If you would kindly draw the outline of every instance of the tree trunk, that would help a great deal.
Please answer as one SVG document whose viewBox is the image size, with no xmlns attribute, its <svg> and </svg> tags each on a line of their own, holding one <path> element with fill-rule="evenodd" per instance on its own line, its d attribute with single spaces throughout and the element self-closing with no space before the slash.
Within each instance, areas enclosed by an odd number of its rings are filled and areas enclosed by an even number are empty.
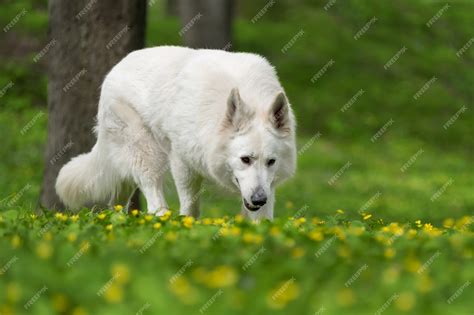
<svg viewBox="0 0 474 315">
<path fill-rule="evenodd" d="M 40 202 L 44 207 L 61 209 L 63 206 L 55 192 L 55 181 L 60 168 L 73 157 L 81 153 L 90 151 L 96 140 L 92 131 L 94 126 L 101 84 L 109 70 L 131 51 L 142 48 L 144 44 L 146 19 L 146 0 L 49 0 L 49 38 L 56 43 L 49 53 L 48 74 L 48 137 L 45 158 L 45 168 Z"/>
<path fill-rule="evenodd" d="M 184 42 L 188 47 L 197 48 L 202 48 L 223 49 L 228 50 L 232 45 L 232 22 L 234 7 L 234 0 L 179 0 L 179 11 L 183 27 L 179 32 L 180 36 L 184 37 Z"/>
</svg>

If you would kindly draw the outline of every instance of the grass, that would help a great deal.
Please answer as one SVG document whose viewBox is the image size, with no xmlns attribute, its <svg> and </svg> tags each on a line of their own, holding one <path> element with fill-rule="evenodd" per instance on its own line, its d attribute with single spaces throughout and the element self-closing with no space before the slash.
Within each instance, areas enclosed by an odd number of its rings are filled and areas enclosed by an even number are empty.
<svg viewBox="0 0 474 315">
<path fill-rule="evenodd" d="M 35 314 L 132 314 L 139 312 L 175 314 L 192 313 L 221 314 L 265 313 L 286 314 L 313 314 L 324 309 L 324 314 L 364 314 L 380 311 L 386 314 L 468 314 L 469 301 L 473 296 L 469 286 L 474 270 L 470 264 L 474 252 L 473 217 L 464 217 L 459 220 L 447 219 L 438 228 L 428 222 L 386 223 L 374 216 L 352 218 L 342 211 L 323 217 L 281 218 L 272 222 L 251 223 L 241 217 L 205 218 L 197 221 L 189 217 L 143 215 L 136 210 L 127 215 L 118 207 L 95 214 L 86 208 L 77 215 L 46 212 L 43 216 L 17 211 L 5 211 L 0 218 L 0 260 L 2 264 L 0 306 L 2 314 L 21 314 L 26 310 Z"/>
</svg>

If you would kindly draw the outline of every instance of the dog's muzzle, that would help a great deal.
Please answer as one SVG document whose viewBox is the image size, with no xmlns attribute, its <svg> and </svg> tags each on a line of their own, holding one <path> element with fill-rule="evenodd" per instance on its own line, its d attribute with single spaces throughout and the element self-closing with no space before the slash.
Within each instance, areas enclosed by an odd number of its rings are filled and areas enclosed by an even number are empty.
<svg viewBox="0 0 474 315">
<path fill-rule="evenodd" d="M 243 197 L 244 206 L 250 211 L 258 211 L 260 208 L 260 206 L 254 206 L 248 203 L 246 199 L 244 198 Z"/>
</svg>

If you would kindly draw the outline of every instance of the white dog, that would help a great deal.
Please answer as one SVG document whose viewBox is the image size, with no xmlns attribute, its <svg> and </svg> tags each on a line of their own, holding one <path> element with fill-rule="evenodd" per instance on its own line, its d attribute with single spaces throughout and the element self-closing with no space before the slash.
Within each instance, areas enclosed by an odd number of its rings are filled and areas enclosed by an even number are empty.
<svg viewBox="0 0 474 315">
<path fill-rule="evenodd" d="M 72 209 L 97 204 L 127 203 L 137 187 L 143 192 L 147 202 L 148 212 L 160 215 L 168 209 L 163 192 L 163 181 L 166 171 L 170 169 L 178 192 L 180 204 L 180 214 L 198 217 L 200 213 L 198 201 L 202 179 L 210 179 L 232 190 L 239 191 L 243 200 L 242 213 L 250 219 L 273 218 L 275 186 L 293 174 L 296 167 L 295 120 L 289 103 L 274 69 L 264 57 L 248 53 L 233 53 L 217 50 L 197 50 L 188 48 L 164 46 L 132 52 L 111 70 L 104 80 L 100 97 L 96 128 L 97 142 L 91 152 L 75 157 L 61 169 L 56 182 L 56 190 L 63 203 Z"/>
</svg>

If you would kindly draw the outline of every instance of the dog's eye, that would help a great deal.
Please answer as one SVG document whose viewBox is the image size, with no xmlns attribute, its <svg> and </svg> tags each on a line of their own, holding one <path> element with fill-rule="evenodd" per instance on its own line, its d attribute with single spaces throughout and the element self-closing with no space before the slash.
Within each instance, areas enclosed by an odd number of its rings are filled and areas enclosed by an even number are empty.
<svg viewBox="0 0 474 315">
<path fill-rule="evenodd" d="M 241 161 L 245 164 L 250 164 L 251 162 L 251 161 L 250 157 L 246 156 L 242 156 L 244 157 L 241 157 Z"/>
<path fill-rule="evenodd" d="M 277 161 L 275 159 L 271 159 L 267 161 L 267 166 L 271 166 Z"/>
</svg>

